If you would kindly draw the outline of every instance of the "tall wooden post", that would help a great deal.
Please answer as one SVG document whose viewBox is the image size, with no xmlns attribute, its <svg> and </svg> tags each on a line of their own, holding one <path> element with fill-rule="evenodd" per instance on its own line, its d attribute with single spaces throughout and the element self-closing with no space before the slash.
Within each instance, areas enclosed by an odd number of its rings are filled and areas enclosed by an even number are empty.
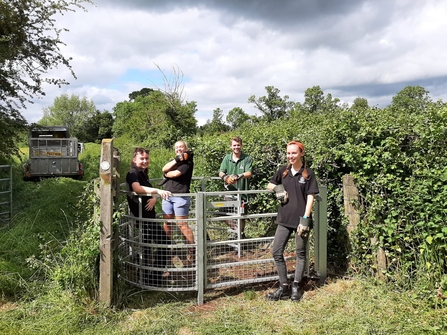
<svg viewBox="0 0 447 335">
<path fill-rule="evenodd" d="M 345 214 L 348 216 L 349 222 L 347 229 L 349 235 L 358 227 L 360 219 L 359 211 L 355 207 L 355 205 L 358 201 L 358 190 L 354 182 L 353 177 L 349 175 L 345 175 L 343 178 L 344 206 L 345 210 Z M 377 254 L 373 255 L 375 264 L 377 268 L 377 277 L 382 280 L 386 278 L 383 274 L 387 267 L 387 258 L 385 252 L 381 246 L 377 246 Z M 376 236 L 372 236 L 374 237 L 370 237 L 370 244 L 374 247 L 378 244 L 378 240 Z"/>
<path fill-rule="evenodd" d="M 343 178 L 344 207 L 345 211 L 345 215 L 348 215 L 349 223 L 347 227 L 347 231 L 350 236 L 351 232 L 357 228 L 359 223 L 360 217 L 359 211 L 357 210 L 355 206 L 358 202 L 358 190 L 351 175 L 344 175 Z"/>
<path fill-rule="evenodd" d="M 113 139 L 103 139 L 102 143 L 100 165 L 99 174 L 100 172 L 100 220 L 101 224 L 100 237 L 100 269 L 99 292 L 99 300 L 104 306 L 109 307 L 112 301 L 113 281 L 113 228 L 112 224 L 113 216 Z"/>
</svg>

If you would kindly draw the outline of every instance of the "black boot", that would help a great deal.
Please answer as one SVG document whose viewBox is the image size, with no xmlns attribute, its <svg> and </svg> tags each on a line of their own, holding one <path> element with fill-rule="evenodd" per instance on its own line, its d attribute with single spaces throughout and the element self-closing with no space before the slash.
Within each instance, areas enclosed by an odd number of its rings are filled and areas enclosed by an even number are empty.
<svg viewBox="0 0 447 335">
<path fill-rule="evenodd" d="M 293 282 L 291 291 L 291 300 L 295 302 L 300 301 L 304 293 L 304 286 L 299 284 L 301 283 Z"/>
<path fill-rule="evenodd" d="M 283 284 L 274 292 L 268 293 L 266 297 L 268 301 L 269 300 L 273 301 L 284 300 L 289 299 L 290 295 L 290 292 L 288 284 Z"/>
</svg>

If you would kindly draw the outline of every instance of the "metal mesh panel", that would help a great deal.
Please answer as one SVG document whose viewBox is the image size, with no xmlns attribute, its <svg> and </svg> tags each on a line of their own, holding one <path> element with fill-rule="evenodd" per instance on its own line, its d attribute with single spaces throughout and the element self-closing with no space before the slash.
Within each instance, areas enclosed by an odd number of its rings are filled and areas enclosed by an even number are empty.
<svg viewBox="0 0 447 335">
<path fill-rule="evenodd" d="M 171 241 L 164 232 L 163 225 L 164 220 L 159 219 L 151 220 L 138 219 L 129 215 L 125 215 L 122 219 L 120 227 L 118 252 L 121 266 L 120 277 L 124 280 L 143 288 L 168 291 L 184 291 L 197 290 L 196 275 L 196 244 L 186 244 L 180 231 L 175 231 Z M 195 226 L 191 224 L 191 229 Z"/>
<path fill-rule="evenodd" d="M 200 301 L 204 290 L 221 287 L 278 280 L 275 264 L 270 252 L 273 244 L 274 228 L 268 236 L 259 237 L 253 236 L 245 237 L 241 230 L 241 224 L 245 219 L 245 231 L 252 231 L 258 225 L 272 225 L 277 213 L 259 213 L 256 208 L 251 208 L 248 214 L 245 211 L 240 191 L 232 193 L 226 192 L 202 192 L 180 195 L 192 197 L 189 218 L 185 220 L 194 233 L 194 244 L 188 244 L 178 227 L 178 220 L 169 220 L 174 228 L 172 239 L 166 238 L 163 228 L 164 220 L 160 218 L 154 219 L 146 219 L 136 218 L 131 215 L 123 215 L 119 227 L 119 240 L 120 278 L 134 285 L 147 289 L 165 291 L 198 291 Z M 295 269 L 295 240 L 292 235 L 286 248 L 285 256 L 289 278 L 293 277 Z M 325 255 L 325 230 L 322 242 L 317 242 L 323 247 L 319 252 L 323 257 L 318 262 L 324 276 L 326 272 Z M 309 277 L 309 262 L 305 269 L 305 275 Z M 267 191 L 247 191 L 255 194 Z M 307 249 L 311 259 L 315 255 Z"/>
<path fill-rule="evenodd" d="M 252 225 L 257 224 L 261 221 L 269 220 L 277 214 L 273 213 L 265 217 L 257 217 L 257 213 L 247 215 L 244 209 L 244 204 L 240 194 L 227 193 L 221 196 L 210 195 L 206 197 L 206 233 L 210 238 L 206 244 L 206 288 L 211 288 L 275 280 L 277 279 L 276 267 L 271 255 L 271 249 L 274 236 L 246 238 L 240 229 L 242 221 L 245 220 L 246 231 Z M 292 274 L 294 270 L 294 261 L 295 257 L 291 240 L 288 247 L 291 251 L 288 256 L 288 271 Z"/>
<path fill-rule="evenodd" d="M 0 165 L 0 224 L 9 223 L 12 217 L 12 167 L 9 165 Z"/>
</svg>

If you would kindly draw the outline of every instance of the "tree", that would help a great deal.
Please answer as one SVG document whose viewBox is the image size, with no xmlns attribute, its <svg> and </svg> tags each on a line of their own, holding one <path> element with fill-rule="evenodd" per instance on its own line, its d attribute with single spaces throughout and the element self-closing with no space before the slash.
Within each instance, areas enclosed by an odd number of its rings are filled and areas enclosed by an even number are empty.
<svg viewBox="0 0 447 335">
<path fill-rule="evenodd" d="M 243 109 L 239 107 L 235 107 L 229 111 L 226 117 L 226 120 L 232 129 L 236 129 L 240 127 L 241 125 L 250 120 L 250 115 L 249 115 L 243 111 Z"/>
<path fill-rule="evenodd" d="M 288 116 L 295 106 L 295 102 L 291 101 L 288 101 L 289 97 L 290 96 L 286 95 L 282 98 L 279 96 L 280 90 L 272 86 L 266 86 L 267 96 L 262 96 L 257 99 L 253 94 L 247 101 L 256 105 L 254 106 L 261 111 L 265 120 L 268 122 L 276 120 Z"/>
<path fill-rule="evenodd" d="M 77 137 L 80 142 L 88 142 L 101 143 L 102 139 L 107 138 L 111 138 L 113 133 L 112 134 L 112 129 L 114 121 L 113 119 L 113 115 L 107 111 L 101 112 L 97 110 L 94 115 L 85 122 L 78 132 Z"/>
<path fill-rule="evenodd" d="M 90 0 L 10 0 L 8 1 L 0 1 L 0 128 L 2 132 L 0 150 L 0 154 L 8 156 L 18 151 L 15 145 L 19 131 L 25 129 L 27 123 L 20 111 L 24 108 L 26 103 L 31 103 L 33 98 L 44 95 L 42 84 L 47 83 L 58 85 L 66 84 L 65 79 L 51 78 L 45 78 L 45 74 L 51 69 L 57 68 L 61 65 L 66 66 L 75 77 L 68 59 L 61 54 L 60 47 L 63 43 L 60 38 L 61 31 L 67 31 L 56 27 L 55 16 L 77 9 L 84 9 L 81 3 L 91 3 Z"/>
<path fill-rule="evenodd" d="M 369 108 L 368 102 L 367 99 L 358 97 L 356 98 L 355 98 L 351 107 L 351 110 L 357 111 L 355 110 L 361 110 Z"/>
<path fill-rule="evenodd" d="M 206 125 L 201 126 L 201 130 L 200 128 L 202 134 L 217 134 L 225 132 L 229 130 L 229 126 L 224 123 L 223 120 L 223 110 L 219 108 L 218 108 L 213 111 L 213 116 L 212 120 L 207 120 L 205 124 Z"/>
<path fill-rule="evenodd" d="M 148 145 L 156 147 L 171 147 L 175 141 L 195 134 L 197 130 L 197 121 L 194 116 L 197 109 L 195 102 L 188 102 L 182 103 L 178 100 L 172 100 L 163 92 L 157 90 L 152 92 L 147 96 L 137 96 L 134 101 L 126 101 L 118 103 L 114 108 L 114 118 L 113 133 L 115 137 L 127 136 L 132 140 L 139 145 Z"/>
<path fill-rule="evenodd" d="M 399 92 L 392 98 L 391 108 L 400 108 L 405 110 L 408 112 L 414 112 L 418 111 L 425 110 L 432 101 L 427 90 L 420 86 L 407 86 Z"/>
<path fill-rule="evenodd" d="M 81 130 L 84 126 L 87 123 L 96 115 L 96 107 L 92 100 L 88 100 L 85 96 L 81 98 L 77 95 L 73 94 L 69 97 L 66 93 L 60 96 L 55 98 L 53 105 L 43 109 L 44 115 L 38 122 L 39 125 L 48 126 L 54 126 L 59 125 L 66 126 L 69 128 L 71 136 L 77 137 L 81 134 Z"/>
<path fill-rule="evenodd" d="M 329 112 L 335 109 L 339 109 L 338 104 L 341 101 L 337 98 L 333 99 L 331 93 L 327 94 L 326 98 L 324 97 L 324 93 L 320 86 L 314 86 L 307 89 L 304 96 L 305 98 L 304 102 L 302 106 L 304 110 L 308 112 L 313 113 Z"/>
<path fill-rule="evenodd" d="M 305 100 L 304 99 L 303 107 L 309 112 L 317 112 L 321 111 L 324 103 L 324 93 L 320 86 L 314 86 L 311 88 L 306 89 L 304 96 Z"/>
<path fill-rule="evenodd" d="M 147 96 L 152 92 L 156 90 L 149 88 L 144 88 L 139 91 L 133 91 L 133 92 L 129 94 L 129 99 L 130 101 L 134 101 L 138 96 Z"/>
<path fill-rule="evenodd" d="M 138 143 L 158 147 L 171 147 L 177 140 L 186 138 L 196 134 L 197 130 L 197 122 L 195 115 L 197 108 L 196 102 L 192 101 L 190 102 L 186 101 L 183 91 L 184 87 L 182 83 L 183 77 L 183 72 L 177 67 L 172 67 L 172 73 L 170 77 L 165 74 L 157 64 L 156 66 L 162 74 L 164 81 L 164 89 L 157 88 L 157 90 L 146 88 L 128 94 L 131 101 L 119 102 L 114 109 L 114 120 L 113 132 L 114 136 L 128 136 L 132 140 Z"/>
</svg>

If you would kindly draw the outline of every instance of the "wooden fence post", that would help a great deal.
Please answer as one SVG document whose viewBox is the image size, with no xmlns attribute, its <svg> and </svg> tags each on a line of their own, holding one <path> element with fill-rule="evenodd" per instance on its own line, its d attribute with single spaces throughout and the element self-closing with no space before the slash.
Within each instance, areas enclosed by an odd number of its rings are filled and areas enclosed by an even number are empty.
<svg viewBox="0 0 447 335">
<path fill-rule="evenodd" d="M 100 237 L 100 269 L 99 292 L 99 300 L 104 306 L 109 307 L 112 301 L 113 283 L 113 228 L 112 224 L 113 216 L 113 139 L 103 139 L 102 143 L 101 152 L 100 167 L 99 171 L 100 175 L 100 219 L 101 224 Z"/>
<path fill-rule="evenodd" d="M 345 210 L 345 214 L 348 216 L 349 222 L 347 229 L 349 236 L 351 236 L 352 231 L 356 229 L 358 226 L 360 218 L 360 215 L 358 211 L 355 207 L 355 205 L 358 201 L 358 190 L 354 182 L 353 177 L 349 175 L 345 175 L 343 178 L 344 206 Z M 372 256 L 375 258 L 372 260 L 376 263 L 377 269 L 377 277 L 382 280 L 385 279 L 383 273 L 387 267 L 387 258 L 385 253 L 382 247 L 378 246 L 377 254 Z M 376 246 L 378 242 L 377 238 L 378 237 L 374 236 L 370 238 L 370 243 L 372 247 Z"/>
<path fill-rule="evenodd" d="M 344 206 L 345 214 L 348 216 L 349 222 L 347 229 L 348 234 L 351 235 L 351 232 L 357 228 L 360 220 L 360 215 L 358 211 L 355 207 L 355 205 L 358 201 L 358 190 L 354 182 L 353 177 L 349 175 L 345 175 L 343 178 L 343 184 Z"/>
</svg>

